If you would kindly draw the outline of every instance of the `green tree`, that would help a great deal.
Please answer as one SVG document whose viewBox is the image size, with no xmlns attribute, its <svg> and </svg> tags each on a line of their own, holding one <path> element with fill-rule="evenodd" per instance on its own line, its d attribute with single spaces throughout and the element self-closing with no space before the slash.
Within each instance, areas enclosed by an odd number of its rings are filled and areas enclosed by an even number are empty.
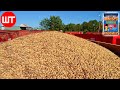
<svg viewBox="0 0 120 90">
<path fill-rule="evenodd" d="M 50 20 L 49 18 L 50 22 L 50 29 L 53 30 L 59 30 L 63 29 L 63 25 L 62 21 L 59 16 L 50 16 Z"/>
<path fill-rule="evenodd" d="M 99 28 L 99 22 L 96 20 L 90 20 L 88 23 L 88 31 L 93 32 L 97 32 Z"/>
<path fill-rule="evenodd" d="M 68 23 L 65 27 L 66 31 L 75 31 L 75 24 L 74 23 L 70 23 L 69 25 Z"/>
<path fill-rule="evenodd" d="M 59 16 L 50 16 L 50 18 L 46 18 L 41 21 L 40 23 L 40 27 L 47 30 L 60 30 L 64 28 L 63 25 L 62 21 Z"/>
<path fill-rule="evenodd" d="M 83 22 L 81 26 L 81 30 L 84 31 L 84 29 L 87 33 L 88 29 L 88 23 L 87 22 Z"/>
<path fill-rule="evenodd" d="M 80 24 L 76 24 L 74 28 L 75 31 L 83 31 L 81 29 L 81 25 Z"/>
<path fill-rule="evenodd" d="M 97 32 L 99 29 L 99 22 L 96 20 L 91 20 L 88 22 L 83 22 L 81 26 L 82 31 L 85 32 Z M 101 26 L 100 25 L 100 27 L 101 27 Z"/>
<path fill-rule="evenodd" d="M 99 30 L 98 28 L 99 32 L 101 32 L 103 31 L 103 25 L 102 21 L 99 21 Z"/>
<path fill-rule="evenodd" d="M 63 22 L 62 27 L 63 32 L 68 31 L 66 30 L 66 26 Z"/>
<path fill-rule="evenodd" d="M 43 29 L 48 30 L 50 29 L 50 20 L 47 18 L 43 19 L 40 23 L 40 27 Z"/>
<path fill-rule="evenodd" d="M 88 22 L 83 22 L 82 24 L 78 24 L 70 23 L 66 25 L 64 24 L 59 16 L 50 16 L 50 18 L 46 18 L 41 21 L 40 24 L 41 29 L 52 30 L 58 30 L 56 31 L 61 30 L 63 30 L 63 32 L 68 31 L 78 31 L 89 32 L 87 31 L 92 32 L 97 32 L 100 28 L 102 31 L 102 24 L 99 24 L 101 23 L 96 20 L 91 20 Z"/>
</svg>

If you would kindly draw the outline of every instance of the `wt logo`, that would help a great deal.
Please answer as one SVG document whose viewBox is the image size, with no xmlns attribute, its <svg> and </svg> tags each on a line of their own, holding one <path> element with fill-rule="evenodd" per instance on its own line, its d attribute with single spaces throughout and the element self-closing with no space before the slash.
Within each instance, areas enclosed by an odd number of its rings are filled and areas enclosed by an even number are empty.
<svg viewBox="0 0 120 90">
<path fill-rule="evenodd" d="M 16 21 L 16 17 L 14 13 L 12 12 L 4 12 L 1 17 L 0 20 L 3 26 L 6 27 L 13 27 L 15 25 Z"/>
</svg>

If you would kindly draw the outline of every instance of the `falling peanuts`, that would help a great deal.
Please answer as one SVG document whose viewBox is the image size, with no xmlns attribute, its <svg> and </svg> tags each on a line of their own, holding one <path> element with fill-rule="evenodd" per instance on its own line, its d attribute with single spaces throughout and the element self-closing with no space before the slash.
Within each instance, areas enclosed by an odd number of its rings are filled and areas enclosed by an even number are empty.
<svg viewBox="0 0 120 90">
<path fill-rule="evenodd" d="M 0 79 L 120 79 L 120 58 L 116 55 L 107 49 L 103 47 L 91 42 L 81 38 L 71 35 L 60 32 L 54 31 L 46 31 L 39 33 L 35 33 L 28 35 L 16 38 L 16 39 L 2 43 L 1 42 L 0 49 Z"/>
</svg>

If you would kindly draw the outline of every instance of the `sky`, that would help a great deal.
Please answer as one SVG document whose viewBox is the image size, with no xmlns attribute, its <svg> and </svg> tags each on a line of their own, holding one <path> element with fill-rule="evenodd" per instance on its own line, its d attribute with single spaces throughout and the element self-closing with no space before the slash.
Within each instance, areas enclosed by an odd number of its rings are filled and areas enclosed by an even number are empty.
<svg viewBox="0 0 120 90">
<path fill-rule="evenodd" d="M 27 24 L 28 26 L 35 27 L 39 27 L 39 22 L 45 18 L 49 18 L 49 17 L 54 15 L 55 16 L 60 16 L 60 17 L 62 20 L 64 24 L 74 23 L 77 24 L 81 23 L 80 24 L 84 22 L 85 21 L 87 22 L 91 20 L 96 20 L 94 19 L 99 20 L 101 19 L 102 20 L 100 16 L 99 15 L 103 16 L 101 15 L 105 12 L 103 11 L 13 11 L 13 12 L 16 16 L 17 21 L 16 22 L 15 26 L 19 26 L 21 24 Z M 4 11 L 2 11 L 1 13 L 0 11 L 0 15 L 2 15 Z"/>
</svg>

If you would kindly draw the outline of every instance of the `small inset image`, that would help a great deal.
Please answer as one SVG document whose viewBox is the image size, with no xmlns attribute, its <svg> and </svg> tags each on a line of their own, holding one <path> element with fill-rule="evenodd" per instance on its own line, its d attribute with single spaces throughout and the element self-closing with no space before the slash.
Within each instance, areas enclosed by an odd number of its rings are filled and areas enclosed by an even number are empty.
<svg viewBox="0 0 120 90">
<path fill-rule="evenodd" d="M 117 34 L 119 35 L 119 22 L 118 17 L 119 19 L 119 13 L 117 12 L 104 12 L 103 19 L 103 27 L 104 25 L 103 30 L 103 34 L 106 35 L 113 36 Z"/>
</svg>

